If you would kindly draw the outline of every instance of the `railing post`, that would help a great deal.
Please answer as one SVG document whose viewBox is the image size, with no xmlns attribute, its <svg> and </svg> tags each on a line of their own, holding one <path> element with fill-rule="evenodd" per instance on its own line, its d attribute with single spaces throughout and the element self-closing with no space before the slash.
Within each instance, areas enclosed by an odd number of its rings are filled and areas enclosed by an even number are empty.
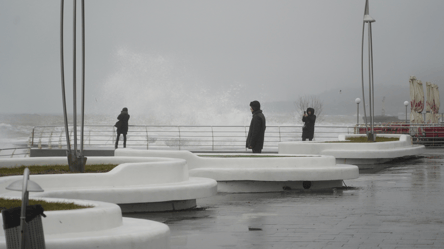
<svg viewBox="0 0 444 249">
<path fill-rule="evenodd" d="M 32 139 L 31 146 L 35 145 L 34 144 L 34 135 L 35 127 L 33 127 L 32 132 Z"/>
<path fill-rule="evenodd" d="M 11 156 L 12 159 L 16 150 L 16 148 L 15 148 L 12 153 Z"/>
<path fill-rule="evenodd" d="M 211 127 L 212 137 L 212 151 L 214 151 L 214 136 L 213 127 Z"/>
<path fill-rule="evenodd" d="M 58 148 L 61 149 L 62 149 L 62 143 L 61 138 L 62 140 L 63 130 L 60 134 L 59 139 Z"/>
<path fill-rule="evenodd" d="M 112 127 L 112 143 L 113 147 L 115 143 L 114 134 L 114 127 Z"/>
<path fill-rule="evenodd" d="M 245 131 L 245 142 L 247 140 L 248 136 L 247 130 L 247 126 L 244 127 Z M 245 151 L 247 152 L 248 150 L 246 149 L 249 149 L 245 147 Z"/>
<path fill-rule="evenodd" d="M 52 149 L 52 135 L 53 133 L 52 130 L 48 140 L 48 149 Z"/>
<path fill-rule="evenodd" d="M 279 131 L 279 142 L 281 142 L 281 130 L 280 129 L 281 127 L 280 126 L 278 127 Z"/>
<path fill-rule="evenodd" d="M 147 151 L 149 148 L 149 138 L 147 128 L 145 125 L 146 133 L 147 147 Z"/>
<path fill-rule="evenodd" d="M 73 130 L 70 131 L 70 136 L 73 136 Z M 73 140 L 73 138 L 69 140 L 71 141 L 70 142 L 74 141 Z M 71 147 L 74 147 L 72 146 L 74 145 L 70 144 Z"/>
<path fill-rule="evenodd" d="M 178 147 L 179 145 L 179 150 L 181 150 L 181 139 L 180 126 L 178 126 L 178 129 L 179 141 L 178 140 L 179 144 Z"/>
</svg>

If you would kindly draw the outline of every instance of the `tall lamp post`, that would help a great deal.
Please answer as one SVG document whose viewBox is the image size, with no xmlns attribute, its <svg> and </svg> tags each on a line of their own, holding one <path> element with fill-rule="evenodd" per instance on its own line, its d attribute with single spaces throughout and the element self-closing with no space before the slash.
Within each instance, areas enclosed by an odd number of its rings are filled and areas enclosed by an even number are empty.
<svg viewBox="0 0 444 249">
<path fill-rule="evenodd" d="M 362 90 L 364 103 L 365 108 L 364 85 L 364 71 L 363 67 L 364 61 L 364 36 L 365 24 L 369 25 L 368 26 L 368 44 L 367 42 L 368 50 L 368 56 L 369 78 L 369 109 L 371 131 L 367 134 L 368 136 L 368 141 L 375 141 L 374 126 L 374 86 L 373 63 L 373 58 L 372 35 L 372 23 L 376 21 L 369 14 L 369 7 L 368 0 L 366 0 L 365 7 L 363 22 L 362 40 L 361 61 Z M 364 115 L 366 115 L 365 111 L 364 107 Z"/>
<path fill-rule="evenodd" d="M 407 108 L 409 104 L 409 101 L 405 101 L 404 103 L 405 107 L 405 118 L 407 124 Z"/>
<path fill-rule="evenodd" d="M 80 147 L 80 151 L 77 150 L 77 107 L 76 66 L 77 65 L 76 60 L 77 56 L 76 47 L 76 31 L 77 1 L 73 0 L 73 148 L 71 148 L 69 134 L 67 112 L 66 108 L 65 85 L 64 62 L 64 37 L 63 33 L 64 29 L 64 0 L 61 0 L 60 31 L 60 48 L 61 70 L 62 97 L 66 138 L 67 146 L 67 158 L 70 171 L 77 172 L 84 172 L 84 168 L 87 159 L 84 155 L 83 151 L 84 125 L 84 114 L 85 92 L 85 21 L 84 0 L 81 1 L 82 21 L 82 91 L 81 128 Z"/>
<path fill-rule="evenodd" d="M 361 99 L 360 98 L 356 98 L 355 101 L 355 102 L 357 105 L 357 125 L 359 125 L 359 105 L 361 101 Z"/>
</svg>

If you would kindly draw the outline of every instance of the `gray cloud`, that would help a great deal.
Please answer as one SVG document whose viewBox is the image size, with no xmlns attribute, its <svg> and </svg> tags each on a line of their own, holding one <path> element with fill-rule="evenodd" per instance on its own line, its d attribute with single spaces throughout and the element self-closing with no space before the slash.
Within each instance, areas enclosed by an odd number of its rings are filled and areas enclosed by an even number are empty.
<svg viewBox="0 0 444 249">
<path fill-rule="evenodd" d="M 347 0 L 277 1 L 113 1 L 86 1 L 87 71 L 87 112 L 97 112 L 134 103 L 133 109 L 142 109 L 141 105 L 165 106 L 167 102 L 199 109 L 199 101 L 209 107 L 211 102 L 222 103 L 229 112 L 233 106 L 256 99 L 263 101 L 292 101 L 299 95 L 316 94 L 338 87 L 355 87 L 360 85 L 360 59 L 362 18 L 365 1 Z M 2 36 L 0 47 L 0 113 L 61 113 L 59 41 L 59 21 L 60 1 L 22 1 L 0 1 L 0 29 Z M 393 85 L 408 88 L 408 76 L 413 75 L 422 80 L 442 85 L 444 77 L 444 51 L 441 47 L 444 42 L 444 17 L 440 12 L 444 7 L 443 0 L 374 0 L 370 0 L 370 13 L 376 20 L 373 26 L 375 84 Z M 66 77 L 68 94 L 72 93 L 72 35 L 72 1 L 65 1 Z M 181 89 L 184 99 L 177 93 L 167 98 L 173 89 Z M 153 101 L 135 101 L 134 98 L 149 98 Z M 162 99 L 155 98 L 152 92 L 159 92 Z M 199 94 L 207 96 L 199 100 Z"/>
</svg>

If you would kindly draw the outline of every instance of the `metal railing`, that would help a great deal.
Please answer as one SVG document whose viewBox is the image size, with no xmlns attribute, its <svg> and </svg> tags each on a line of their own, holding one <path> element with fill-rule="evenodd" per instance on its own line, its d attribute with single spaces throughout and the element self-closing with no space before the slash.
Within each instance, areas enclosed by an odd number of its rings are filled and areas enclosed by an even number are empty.
<svg viewBox="0 0 444 249">
<path fill-rule="evenodd" d="M 164 126 L 142 125 L 130 125 L 127 136 L 127 147 L 149 149 L 173 149 L 197 151 L 246 151 L 245 144 L 248 133 L 249 126 Z M 66 148 L 66 143 L 64 127 L 56 126 L 37 126 L 32 129 L 30 140 L 30 147 L 42 149 L 59 149 Z M 265 146 L 264 151 L 277 151 L 279 142 L 288 141 L 300 141 L 302 134 L 302 126 L 267 126 L 265 137 Z M 116 140 L 116 132 L 114 126 L 104 125 L 87 125 L 85 128 L 85 148 L 92 147 L 109 147 L 113 148 Z M 354 126 L 316 126 L 316 140 L 320 141 L 335 140 L 339 134 L 354 134 Z M 73 136 L 72 127 L 70 127 L 71 132 L 70 137 L 71 142 Z M 121 135 L 119 146 L 122 147 L 122 142 L 123 137 Z"/>
<path fill-rule="evenodd" d="M 30 147 L 21 147 L 19 148 L 1 148 L 0 151 L 0 158 L 4 158 L 23 157 L 29 157 L 30 153 Z"/>
<path fill-rule="evenodd" d="M 130 125 L 127 137 L 127 147 L 141 149 L 148 149 L 204 151 L 231 151 L 246 152 L 245 143 L 248 133 L 249 126 L 166 126 L 144 125 Z M 30 149 L 66 149 L 66 139 L 64 127 L 60 126 L 37 126 L 32 129 L 28 142 L 28 148 L 14 148 L 0 149 L 0 157 L 28 157 Z M 444 125 L 429 125 L 391 124 L 389 125 L 375 125 L 374 129 L 377 134 L 408 134 L 412 136 L 414 144 L 422 144 L 428 146 L 444 146 Z M 301 141 L 302 131 L 302 126 L 267 126 L 263 151 L 272 152 L 277 152 L 279 142 L 292 141 Z M 86 149 L 99 147 L 113 149 L 116 139 L 115 127 L 108 125 L 85 125 L 84 145 Z M 337 140 L 339 134 L 365 134 L 365 129 L 364 125 L 355 126 L 316 125 L 314 141 L 330 141 Z M 70 140 L 73 141 L 72 127 L 70 127 Z M 121 149 L 123 137 L 121 135 L 119 146 Z"/>
<path fill-rule="evenodd" d="M 411 135 L 414 144 L 419 144 L 431 147 L 437 147 L 444 146 L 444 124 L 416 124 L 402 123 L 398 122 L 387 125 L 376 125 L 374 128 L 376 134 L 406 134 Z M 364 125 L 360 125 L 356 127 L 355 132 L 357 134 L 364 134 L 366 133 Z"/>
<path fill-rule="evenodd" d="M 130 125 L 127 136 L 127 147 L 145 149 L 173 149 L 197 151 L 246 151 L 245 144 L 248 133 L 249 126 L 165 126 L 143 125 Z M 375 133 L 380 134 L 407 134 L 412 135 L 414 143 L 423 144 L 431 146 L 444 146 L 444 125 L 425 125 L 393 124 L 391 125 L 375 125 Z M 66 143 L 64 127 L 48 126 L 35 126 L 30 137 L 30 147 L 34 148 L 59 149 L 65 148 Z M 264 151 L 277 151 L 279 142 L 290 141 L 300 141 L 302 134 L 302 126 L 267 126 L 265 136 Z M 116 136 L 115 127 L 107 125 L 86 125 L 85 130 L 85 147 L 114 147 Z M 336 126 L 316 125 L 314 141 L 329 141 L 336 140 L 340 134 L 352 134 L 365 133 L 365 126 Z M 71 127 L 71 139 L 73 137 Z M 118 147 L 122 147 L 121 141 Z"/>
</svg>

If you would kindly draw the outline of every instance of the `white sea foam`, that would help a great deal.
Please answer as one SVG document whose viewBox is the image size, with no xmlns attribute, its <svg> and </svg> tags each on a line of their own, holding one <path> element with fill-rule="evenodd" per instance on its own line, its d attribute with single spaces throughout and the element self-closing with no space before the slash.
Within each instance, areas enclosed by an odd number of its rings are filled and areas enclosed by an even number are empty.
<svg viewBox="0 0 444 249">
<path fill-rule="evenodd" d="M 230 82 L 221 82 L 218 87 L 208 87 L 215 82 L 207 82 L 201 79 L 193 70 L 188 68 L 188 63 L 184 63 L 173 57 L 137 53 L 127 49 L 120 49 L 116 54 L 116 71 L 101 83 L 101 94 L 96 97 L 96 105 L 90 110 L 95 113 L 101 113 L 102 115 L 94 117 L 95 122 L 113 124 L 122 107 L 127 107 L 131 116 L 130 124 L 159 125 L 237 125 L 246 126 L 250 124 L 251 116 L 249 109 L 249 102 L 253 100 L 240 95 L 243 90 L 242 84 Z M 301 117 L 292 112 L 284 113 L 267 112 L 266 103 L 262 102 L 262 108 L 266 117 L 268 125 L 280 125 L 289 126 L 302 124 Z M 318 124 L 329 125 L 349 125 L 354 124 L 355 118 L 347 116 L 325 116 L 318 119 Z"/>
<path fill-rule="evenodd" d="M 124 49 L 120 49 L 115 57 L 118 63 L 116 72 L 108 77 L 102 85 L 101 95 L 97 97 L 97 104 L 93 111 L 97 113 L 105 113 L 116 116 L 123 107 L 127 107 L 134 118 L 145 117 L 145 123 L 152 124 L 172 124 L 193 125 L 197 124 L 218 125 L 242 125 L 250 115 L 248 112 L 250 100 L 241 99 L 237 94 L 242 85 L 238 84 L 226 84 L 218 90 L 214 88 L 209 88 L 207 83 L 195 76 L 177 60 L 161 56 L 154 56 L 147 54 L 140 54 Z M 245 110 L 240 111 L 237 107 L 241 101 L 244 102 Z"/>
<path fill-rule="evenodd" d="M 231 82 L 220 82 L 217 87 L 208 87 L 215 82 L 207 82 L 199 77 L 193 70 L 188 68 L 188 63 L 183 63 L 173 57 L 160 56 L 148 54 L 141 54 L 125 49 L 120 49 L 116 55 L 116 71 L 101 83 L 101 95 L 95 96 L 96 105 L 87 108 L 88 113 L 85 118 L 85 125 L 107 125 L 111 127 L 116 121 L 122 107 L 128 107 L 131 116 L 130 124 L 135 125 L 200 125 L 227 126 L 231 125 L 246 126 L 250 125 L 251 115 L 249 108 L 249 102 L 253 100 L 239 94 L 244 91 L 241 83 Z M 62 113 L 58 115 L 17 114 L 0 115 L 0 148 L 24 145 L 31 133 L 34 126 L 64 126 Z M 285 126 L 302 125 L 301 116 L 291 112 L 285 112 L 267 111 L 267 104 L 258 99 L 262 104 L 262 108 L 267 119 L 267 126 Z M 317 125 L 353 125 L 356 121 L 356 117 L 350 116 L 333 116 L 323 115 L 317 119 Z"/>
</svg>

